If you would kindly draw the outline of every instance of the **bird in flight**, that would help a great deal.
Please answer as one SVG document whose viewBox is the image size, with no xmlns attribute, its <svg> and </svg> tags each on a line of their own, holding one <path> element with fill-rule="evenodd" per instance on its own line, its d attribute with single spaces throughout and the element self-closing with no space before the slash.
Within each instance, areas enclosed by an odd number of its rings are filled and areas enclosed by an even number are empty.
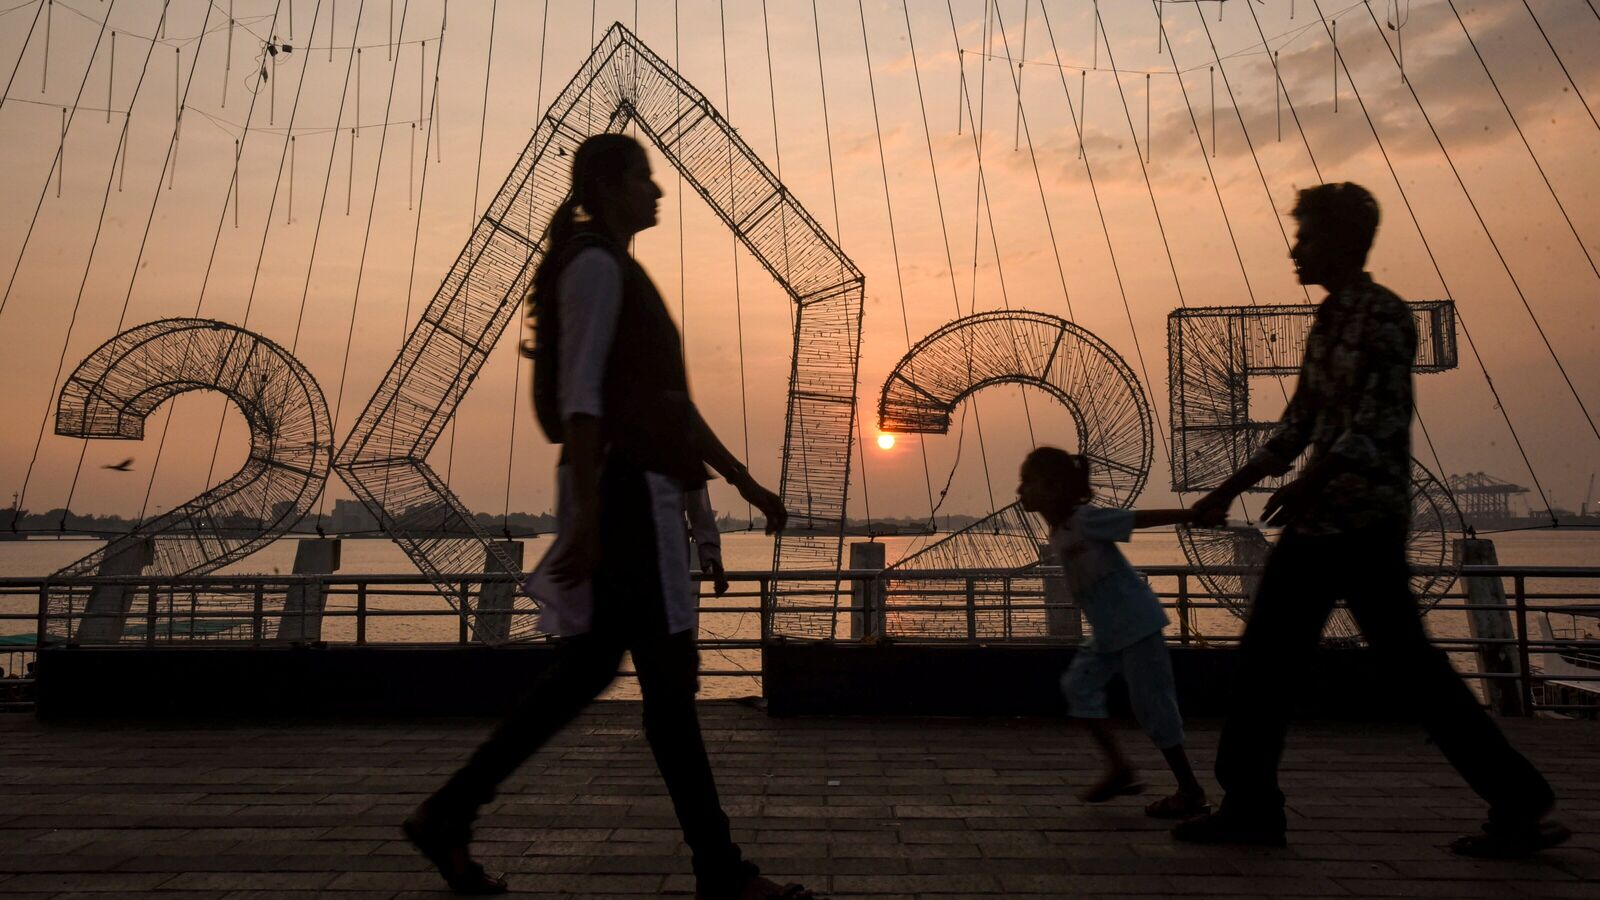
<svg viewBox="0 0 1600 900">
<path fill-rule="evenodd" d="M 109 465 L 105 465 L 101 468 L 125 472 L 131 471 L 131 467 L 134 460 L 133 458 L 128 458 L 118 463 Z"/>
</svg>

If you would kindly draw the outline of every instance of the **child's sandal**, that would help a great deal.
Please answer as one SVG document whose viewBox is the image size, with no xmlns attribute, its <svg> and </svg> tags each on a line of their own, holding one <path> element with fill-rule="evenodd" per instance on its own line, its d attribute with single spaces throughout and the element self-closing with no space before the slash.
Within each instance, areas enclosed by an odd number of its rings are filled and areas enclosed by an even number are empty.
<svg viewBox="0 0 1600 900">
<path fill-rule="evenodd" d="M 1139 780 L 1133 771 L 1122 771 L 1107 776 L 1093 786 L 1077 794 L 1079 800 L 1088 803 L 1103 803 L 1116 797 L 1141 793 L 1145 788 L 1145 784 Z"/>
<path fill-rule="evenodd" d="M 1212 807 L 1203 795 L 1193 795 L 1180 792 L 1160 798 L 1145 806 L 1145 813 L 1148 817 L 1160 819 L 1184 819 L 1209 813 Z"/>
</svg>

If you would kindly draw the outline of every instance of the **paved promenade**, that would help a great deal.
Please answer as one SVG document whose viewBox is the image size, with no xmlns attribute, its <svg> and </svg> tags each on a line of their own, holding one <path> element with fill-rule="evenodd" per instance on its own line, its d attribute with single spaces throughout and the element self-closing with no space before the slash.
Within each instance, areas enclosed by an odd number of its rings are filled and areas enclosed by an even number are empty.
<svg viewBox="0 0 1600 900">
<path fill-rule="evenodd" d="M 1096 773 L 1087 740 L 1064 723 L 1041 721 L 774 719 L 743 704 L 711 701 L 702 712 L 725 800 L 747 852 L 777 878 L 801 878 L 828 896 L 915 897 L 1130 895 L 1293 896 L 1600 897 L 1600 725 L 1584 722 L 1511 720 L 1511 736 L 1552 778 L 1577 837 L 1568 846 L 1528 861 L 1488 863 L 1456 859 L 1444 848 L 1450 838 L 1477 827 L 1482 809 L 1418 730 L 1403 727 L 1312 724 L 1294 733 L 1284 766 L 1292 832 L 1288 850 L 1197 848 L 1172 844 L 1162 825 L 1141 815 L 1142 797 L 1089 808 L 1071 796 Z M 0 893 L 21 896 L 125 896 L 146 893 L 184 897 L 445 896 L 423 862 L 398 838 L 398 820 L 464 757 L 489 724 L 481 721 L 252 723 L 235 725 L 39 724 L 28 716 L 0 716 Z M 595 897 L 693 893 L 688 860 L 640 730 L 637 703 L 602 703 L 522 770 L 482 821 L 477 848 L 489 866 L 510 872 L 514 890 L 530 896 Z M 1216 722 L 1192 723 L 1191 753 L 1208 770 L 1218 736 Z M 1131 731 L 1126 742 L 1158 788 L 1167 786 L 1156 751 Z"/>
</svg>

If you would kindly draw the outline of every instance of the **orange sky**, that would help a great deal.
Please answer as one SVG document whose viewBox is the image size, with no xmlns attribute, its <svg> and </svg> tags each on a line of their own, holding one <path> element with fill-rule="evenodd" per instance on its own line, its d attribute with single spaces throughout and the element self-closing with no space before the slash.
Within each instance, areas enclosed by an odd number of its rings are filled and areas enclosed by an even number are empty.
<svg viewBox="0 0 1600 900">
<path fill-rule="evenodd" d="M 852 484 L 851 515 L 920 515 L 956 464 L 956 434 L 907 440 L 881 451 L 870 425 L 882 379 L 913 342 L 961 312 L 1015 307 L 1068 315 L 1113 346 L 1142 377 L 1158 416 L 1167 422 L 1165 319 L 1180 297 L 1190 306 L 1300 302 L 1281 232 L 1296 189 L 1326 178 L 1366 184 L 1386 213 L 1371 264 L 1374 275 L 1414 300 L 1445 296 L 1350 85 L 1341 73 L 1334 112 L 1334 53 L 1311 0 L 1257 4 L 1305 138 L 1285 108 L 1279 141 L 1271 58 L 1242 2 L 1201 4 L 1216 54 L 1194 4 L 1166 4 L 1171 53 L 1157 51 L 1157 21 L 1149 3 L 1102 3 L 1110 51 L 1094 44 L 1089 0 L 1046 3 L 1054 48 L 1037 2 L 1004 0 L 984 68 L 985 0 L 910 0 L 913 27 L 946 228 L 942 230 L 901 3 L 818 0 L 827 128 L 810 3 L 767 3 L 773 86 L 761 3 L 725 0 L 727 92 L 718 4 L 707 0 L 638 3 L 638 34 L 722 109 L 868 277 L 859 389 L 869 445 Z M 64 341 L 65 371 L 122 327 L 194 313 L 243 325 L 294 349 L 337 409 L 341 440 L 531 132 L 532 123 L 591 47 L 589 5 L 455 0 L 450 8 L 419 230 L 421 76 L 432 79 L 442 19 L 439 0 L 396 0 L 390 60 L 387 0 L 237 0 L 230 71 L 226 3 L 172 0 L 167 38 L 139 82 L 162 4 L 116 3 L 109 28 L 118 31 L 108 125 L 108 36 L 84 78 L 106 3 L 56 0 L 47 71 L 43 18 L 18 66 L 35 4 L 0 13 L 0 75 L 17 69 L 0 116 L 0 277 L 13 281 L 0 314 L 0 505 L 27 480 L 26 507 L 61 506 L 75 474 L 82 442 L 46 430 L 29 476 L 41 418 L 52 405 Z M 1576 507 L 1600 450 L 1379 36 L 1403 36 L 1406 71 L 1575 388 L 1600 416 L 1600 284 L 1445 2 L 1416 0 L 1400 33 L 1375 27 L 1364 5 L 1322 0 L 1339 45 L 1467 326 L 1544 485 L 1558 506 Z M 637 252 L 674 311 L 683 310 L 692 379 L 700 406 L 764 481 L 777 483 L 789 316 L 775 284 L 658 157 L 662 226 L 639 237 Z M 1455 0 L 1590 255 L 1600 258 L 1600 134 L 1521 3 Z M 544 511 L 551 505 L 552 454 L 525 402 L 512 399 L 517 332 L 509 329 L 458 413 L 453 463 L 449 433 L 433 455 L 471 509 Z M 95 441 L 72 494 L 79 512 L 150 512 L 203 491 L 241 463 L 247 442 L 236 415 L 212 467 L 221 398 L 190 393 L 174 403 L 169 433 L 156 468 L 165 411 L 138 444 Z M 1447 472 L 1484 471 L 1532 483 L 1463 335 L 1461 369 L 1417 379 L 1420 409 Z M 1031 443 L 1018 388 L 980 393 L 944 511 L 978 513 L 1009 501 L 1018 462 Z M 1600 100 L 1600 20 L 1578 0 L 1530 1 L 1575 82 L 1592 104 Z M 904 288 L 902 315 L 862 38 L 865 19 Z M 957 130 L 962 45 L 971 106 L 982 118 L 987 210 L 975 202 L 978 166 L 970 121 Z M 186 79 L 200 47 L 175 168 L 161 178 L 174 120 L 175 59 Z M 1028 398 L 1035 440 L 1067 443 L 1070 418 L 1042 394 Z M 1086 111 L 1085 154 L 1092 165 L 1113 257 L 1065 105 L 1062 81 Z M 265 35 L 297 46 L 278 60 L 253 107 L 250 89 Z M 60 196 L 44 187 L 60 139 L 62 106 L 80 105 L 66 138 Z M 1160 441 L 1143 505 L 1169 503 L 1167 458 Z M 138 84 L 124 166 L 106 194 L 123 115 Z M 634 3 L 598 2 L 594 29 L 634 21 Z M 351 162 L 357 83 L 345 84 L 349 50 L 360 45 L 360 136 Z M 236 223 L 227 202 L 235 140 L 243 134 Z M 1256 385 L 1259 417 L 1275 417 L 1282 398 L 1268 381 Z M 1151 71 L 1148 189 L 1135 147 L 1145 149 L 1146 70 Z M 1019 57 L 1027 134 L 1020 142 L 1012 68 Z M 1153 191 L 1172 249 L 1170 269 L 1150 204 Z M 292 116 L 293 206 L 286 162 L 278 177 Z M 43 189 L 44 203 L 23 254 L 24 238 Z M 133 474 L 100 465 L 133 456 Z M 1040 183 L 1062 266 L 1050 247 Z M 744 512 L 720 485 L 718 506 Z"/>
</svg>

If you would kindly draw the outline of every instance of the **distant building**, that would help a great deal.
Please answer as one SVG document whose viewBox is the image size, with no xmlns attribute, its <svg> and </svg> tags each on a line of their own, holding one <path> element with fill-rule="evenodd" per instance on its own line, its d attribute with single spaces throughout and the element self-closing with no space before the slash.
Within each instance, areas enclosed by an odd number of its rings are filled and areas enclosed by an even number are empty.
<svg viewBox="0 0 1600 900">
<path fill-rule="evenodd" d="M 362 503 L 356 500 L 336 500 L 328 523 L 332 532 L 346 534 L 368 532 L 375 532 L 378 527 L 377 520 Z"/>
</svg>

